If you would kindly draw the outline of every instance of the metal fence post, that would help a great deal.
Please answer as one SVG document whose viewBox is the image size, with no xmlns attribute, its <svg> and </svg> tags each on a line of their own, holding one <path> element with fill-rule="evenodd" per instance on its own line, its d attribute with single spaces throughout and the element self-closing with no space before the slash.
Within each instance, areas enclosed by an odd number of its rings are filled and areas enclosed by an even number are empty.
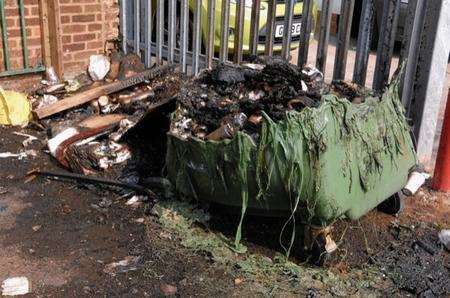
<svg viewBox="0 0 450 298">
<path fill-rule="evenodd" d="M 136 54 L 140 57 L 141 56 L 140 45 L 140 0 L 135 0 L 134 3 L 134 50 Z"/>
<path fill-rule="evenodd" d="M 416 74 L 420 45 L 420 41 L 423 30 L 426 0 L 409 0 L 408 10 L 401 52 L 400 57 L 400 64 L 406 62 L 406 65 L 402 80 L 401 92 L 402 98 L 402 102 L 406 110 L 407 118 L 410 114 L 411 98 L 413 94 L 414 81 Z"/>
<path fill-rule="evenodd" d="M 229 26 L 230 4 L 230 0 L 222 0 L 222 9 L 221 30 L 220 51 L 219 57 L 221 62 L 224 62 L 228 60 L 228 50 L 229 30 Z"/>
<path fill-rule="evenodd" d="M 372 36 L 372 32 L 374 11 L 374 7 L 373 0 L 363 0 L 362 5 L 362 9 L 359 28 L 355 61 L 355 65 L 353 77 L 353 81 L 356 83 L 364 86 L 365 84 L 367 72 L 367 67 L 370 48 L 370 44 Z"/>
<path fill-rule="evenodd" d="M 318 44 L 317 51 L 316 66 L 323 74 L 325 71 L 326 64 L 327 58 L 327 53 L 330 33 L 331 17 L 331 0 L 324 0 L 322 3 L 322 10 L 320 18 L 320 28 Z"/>
<path fill-rule="evenodd" d="M 338 34 L 338 43 L 335 57 L 335 61 L 333 75 L 333 80 L 341 80 L 345 79 L 345 73 L 347 60 L 347 56 L 349 47 L 350 37 L 353 15 L 355 0 L 343 0 L 341 3 L 341 10 Z"/>
<path fill-rule="evenodd" d="M 303 67 L 307 63 L 309 48 L 309 42 L 311 37 L 312 25 L 312 17 L 314 0 L 303 0 L 303 7 L 300 37 L 298 53 L 298 57 L 297 66 Z"/>
<path fill-rule="evenodd" d="M 384 89 L 388 83 L 391 63 L 393 53 L 398 21 L 400 4 L 400 0 L 384 0 L 383 12 L 381 24 L 380 36 L 378 44 L 375 72 L 373 83 L 373 89 L 380 91 Z"/>
<path fill-rule="evenodd" d="M 294 0 L 286 0 L 285 8 L 285 12 L 283 32 L 282 53 L 282 57 L 287 60 L 289 58 L 291 45 L 291 40 L 292 34 L 291 29 L 293 21 L 294 7 Z"/>
<path fill-rule="evenodd" d="M 427 8 L 424 26 L 424 30 L 420 50 L 416 84 L 415 85 L 414 95 L 411 106 L 411 115 L 413 122 L 413 131 L 417 141 L 417 152 L 419 160 L 428 166 L 433 162 L 431 161 L 437 124 L 437 120 L 442 98 L 447 66 L 450 52 L 450 44 L 448 41 L 450 34 L 450 0 L 433 0 L 426 3 Z"/>
</svg>

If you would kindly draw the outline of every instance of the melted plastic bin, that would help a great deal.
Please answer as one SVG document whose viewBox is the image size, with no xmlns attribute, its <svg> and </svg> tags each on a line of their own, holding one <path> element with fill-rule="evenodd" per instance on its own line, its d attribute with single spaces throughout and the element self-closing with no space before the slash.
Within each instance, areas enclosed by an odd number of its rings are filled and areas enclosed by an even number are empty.
<svg viewBox="0 0 450 298">
<path fill-rule="evenodd" d="M 333 223 L 336 219 L 344 217 L 354 220 L 359 218 L 402 189 L 407 181 L 410 170 L 417 162 L 403 108 L 398 95 L 398 83 L 393 81 L 380 100 L 368 97 L 363 104 L 353 104 L 346 99 L 340 99 L 333 95 L 325 95 L 320 107 L 288 112 L 286 119 L 274 122 L 265 114 L 259 143 L 255 144 L 247 134 L 240 132 L 234 138 L 221 141 L 204 141 L 196 138 L 182 139 L 174 135 L 168 135 L 167 169 L 169 178 L 180 195 L 201 201 L 241 208 L 243 217 L 246 212 L 261 213 L 272 215 L 295 213 L 301 220 L 314 226 L 325 227 Z"/>
</svg>

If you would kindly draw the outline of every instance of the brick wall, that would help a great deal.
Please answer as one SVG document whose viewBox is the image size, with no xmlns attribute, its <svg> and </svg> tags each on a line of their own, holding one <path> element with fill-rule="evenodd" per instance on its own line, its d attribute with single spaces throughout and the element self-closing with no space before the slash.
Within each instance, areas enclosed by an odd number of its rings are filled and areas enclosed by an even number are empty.
<svg viewBox="0 0 450 298">
<path fill-rule="evenodd" d="M 64 75 L 69 77 L 78 74 L 86 69 L 90 55 L 104 52 L 105 41 L 117 38 L 118 34 L 119 21 L 118 17 L 119 13 L 118 0 L 59 0 L 60 13 L 59 18 L 61 25 L 59 35 L 61 39 L 61 48 L 58 52 L 62 54 L 63 70 Z M 35 66 L 42 62 L 41 39 L 42 30 L 40 22 L 39 3 L 47 0 L 24 0 L 25 8 L 28 48 L 30 52 L 30 66 Z M 20 31 L 20 24 L 18 0 L 5 0 L 5 8 L 11 65 L 13 69 L 23 69 L 22 41 Z M 0 73 L 4 70 L 3 50 L 0 50 Z"/>
<path fill-rule="evenodd" d="M 5 0 L 5 14 L 6 18 L 10 60 L 12 69 L 15 70 L 24 68 L 23 49 L 23 45 L 20 28 L 19 8 L 17 0 Z M 29 51 L 29 58 L 30 66 L 33 67 L 42 62 L 41 53 L 41 31 L 39 15 L 39 0 L 24 0 L 25 7 L 24 10 L 26 27 L 27 29 L 27 47 Z M 5 71 L 4 60 L 4 55 L 3 48 L 1 48 L 0 55 L 0 72 Z M 0 45 L 4 44 L 0 33 Z"/>
<path fill-rule="evenodd" d="M 106 41 L 117 38 L 119 22 L 118 16 L 119 12 L 118 4 L 118 0 L 59 0 L 60 4 L 60 13 L 63 60 L 63 66 L 64 74 L 68 76 L 78 73 L 86 68 L 90 56 L 99 53 L 103 53 Z"/>
</svg>

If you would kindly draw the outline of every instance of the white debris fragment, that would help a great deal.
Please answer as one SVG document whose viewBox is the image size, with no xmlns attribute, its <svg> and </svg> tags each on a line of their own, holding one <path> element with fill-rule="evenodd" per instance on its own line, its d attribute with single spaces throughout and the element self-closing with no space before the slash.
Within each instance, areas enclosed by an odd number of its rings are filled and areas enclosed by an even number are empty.
<svg viewBox="0 0 450 298">
<path fill-rule="evenodd" d="M 446 229 L 448 230 L 444 230 L 440 231 L 439 236 L 438 234 L 439 240 L 443 245 L 444 245 L 446 249 L 450 251 L 450 230 Z"/>
<path fill-rule="evenodd" d="M 118 142 L 123 135 L 131 128 L 134 126 L 135 126 L 135 122 L 131 121 L 127 119 L 122 119 L 119 124 L 119 129 L 115 132 L 111 133 L 109 137 L 110 139 L 116 142 Z"/>
<path fill-rule="evenodd" d="M 143 218 L 138 218 L 133 221 L 136 223 L 144 223 L 145 221 L 145 219 Z"/>
<path fill-rule="evenodd" d="M 56 96 L 48 94 L 44 94 L 41 101 L 39 103 L 37 107 L 37 109 L 39 109 L 48 106 L 57 102 L 58 100 L 58 98 Z"/>
<path fill-rule="evenodd" d="M 81 87 L 81 83 L 77 80 L 67 80 L 67 85 L 65 87 L 66 91 L 69 92 L 74 92 L 80 89 Z"/>
<path fill-rule="evenodd" d="M 98 162 L 98 166 L 102 169 L 107 169 L 114 165 L 122 163 L 127 160 L 131 158 L 131 152 L 128 147 L 120 144 L 110 140 L 107 144 L 102 144 L 95 149 L 93 153 L 100 157 Z"/>
<path fill-rule="evenodd" d="M 254 70 L 258 70 L 260 71 L 264 69 L 265 67 L 265 65 L 264 64 L 248 63 L 244 63 L 243 66 L 247 67 Z"/>
<path fill-rule="evenodd" d="M 123 260 L 106 265 L 103 271 L 114 276 L 118 273 L 122 273 L 130 271 L 134 271 L 138 269 L 141 265 L 141 257 L 137 256 L 128 256 L 123 259 Z"/>
<path fill-rule="evenodd" d="M 15 278 L 10 278 L 3 281 L 2 286 L 2 295 L 5 296 L 11 296 L 24 295 L 30 293 L 31 289 L 29 280 L 25 277 L 13 277 Z"/>
<path fill-rule="evenodd" d="M 130 206 L 134 205 L 142 200 L 142 197 L 137 195 L 135 195 L 129 199 L 126 203 L 126 205 Z"/>
<path fill-rule="evenodd" d="M 255 91 L 252 90 L 248 95 L 248 98 L 253 101 L 257 101 L 261 99 L 265 94 L 264 91 L 261 90 Z"/>
<path fill-rule="evenodd" d="M 323 73 L 315 67 L 310 65 L 307 65 L 302 71 L 303 74 L 311 78 L 316 77 L 323 79 Z"/>
<path fill-rule="evenodd" d="M 46 80 L 45 80 L 48 84 L 49 85 L 54 85 L 59 83 L 59 79 L 57 74 L 54 68 L 55 67 L 50 66 L 48 67 L 46 67 L 45 74 Z"/>
<path fill-rule="evenodd" d="M 37 155 L 37 151 L 35 150 L 28 150 L 21 152 L 17 153 L 5 152 L 0 153 L 0 158 L 17 158 L 20 160 L 21 160 L 28 157 L 36 157 Z"/>
<path fill-rule="evenodd" d="M 306 84 L 302 79 L 301 81 L 302 91 L 303 91 L 307 92 L 308 90 L 308 88 Z"/>
<path fill-rule="evenodd" d="M 104 79 L 108 73 L 110 69 L 110 62 L 108 58 L 106 56 L 102 55 L 92 55 L 90 58 L 90 62 L 89 64 L 88 71 L 91 77 L 94 81 L 100 81 Z"/>
<path fill-rule="evenodd" d="M 406 185 L 403 189 L 402 191 L 404 195 L 409 196 L 413 196 L 420 188 L 430 176 L 428 173 L 413 171 L 410 175 Z"/>
<path fill-rule="evenodd" d="M 48 141 L 48 147 L 51 153 L 54 158 L 56 156 L 56 152 L 59 146 L 65 141 L 71 138 L 79 133 L 79 131 L 72 127 L 66 129 Z"/>
<path fill-rule="evenodd" d="M 36 137 L 28 134 L 17 132 L 13 132 L 13 134 L 20 136 L 22 136 L 28 138 L 22 142 L 23 146 L 26 147 L 30 145 L 33 141 L 37 141 L 39 139 Z"/>
</svg>

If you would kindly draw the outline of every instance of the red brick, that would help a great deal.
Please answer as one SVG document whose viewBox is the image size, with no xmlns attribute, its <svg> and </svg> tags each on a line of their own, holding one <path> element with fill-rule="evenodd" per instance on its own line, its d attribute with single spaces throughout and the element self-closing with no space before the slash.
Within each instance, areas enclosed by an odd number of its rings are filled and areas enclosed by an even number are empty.
<svg viewBox="0 0 450 298">
<path fill-rule="evenodd" d="M 88 34 L 74 35 L 73 36 L 73 41 L 76 42 L 88 41 L 96 39 L 96 35 L 92 33 L 86 33 Z"/>
<path fill-rule="evenodd" d="M 64 44 L 71 43 L 72 41 L 72 35 L 63 35 L 62 38 L 62 43 Z"/>
<path fill-rule="evenodd" d="M 88 61 L 89 57 L 98 53 L 96 50 L 90 50 L 88 51 L 78 52 L 73 55 L 73 59 L 76 61 Z"/>
<path fill-rule="evenodd" d="M 72 16 L 72 22 L 76 23 L 79 22 L 86 23 L 90 22 L 94 22 L 95 20 L 95 15 L 93 14 L 90 14 L 86 15 L 76 15 Z"/>
<path fill-rule="evenodd" d="M 70 24 L 66 25 L 63 25 L 63 32 L 66 33 L 82 33 L 86 31 L 87 26 L 83 24 Z"/>
<path fill-rule="evenodd" d="M 88 13 L 92 13 L 101 12 L 102 10 L 102 6 L 99 4 L 89 4 L 84 6 L 84 11 Z"/>
<path fill-rule="evenodd" d="M 63 46 L 63 51 L 80 51 L 85 49 L 86 48 L 86 44 L 84 43 L 70 43 L 72 44 L 67 44 Z"/>
<path fill-rule="evenodd" d="M 60 10 L 61 14 L 71 14 L 82 13 L 82 7 L 79 5 L 61 5 Z"/>
<path fill-rule="evenodd" d="M 97 31 L 102 30 L 102 24 L 98 24 L 97 23 L 93 24 L 89 24 L 88 27 L 88 31 Z"/>
<path fill-rule="evenodd" d="M 87 49 L 102 49 L 103 51 L 103 45 L 104 45 L 103 41 L 99 40 L 101 41 L 95 41 L 87 42 Z"/>
</svg>

